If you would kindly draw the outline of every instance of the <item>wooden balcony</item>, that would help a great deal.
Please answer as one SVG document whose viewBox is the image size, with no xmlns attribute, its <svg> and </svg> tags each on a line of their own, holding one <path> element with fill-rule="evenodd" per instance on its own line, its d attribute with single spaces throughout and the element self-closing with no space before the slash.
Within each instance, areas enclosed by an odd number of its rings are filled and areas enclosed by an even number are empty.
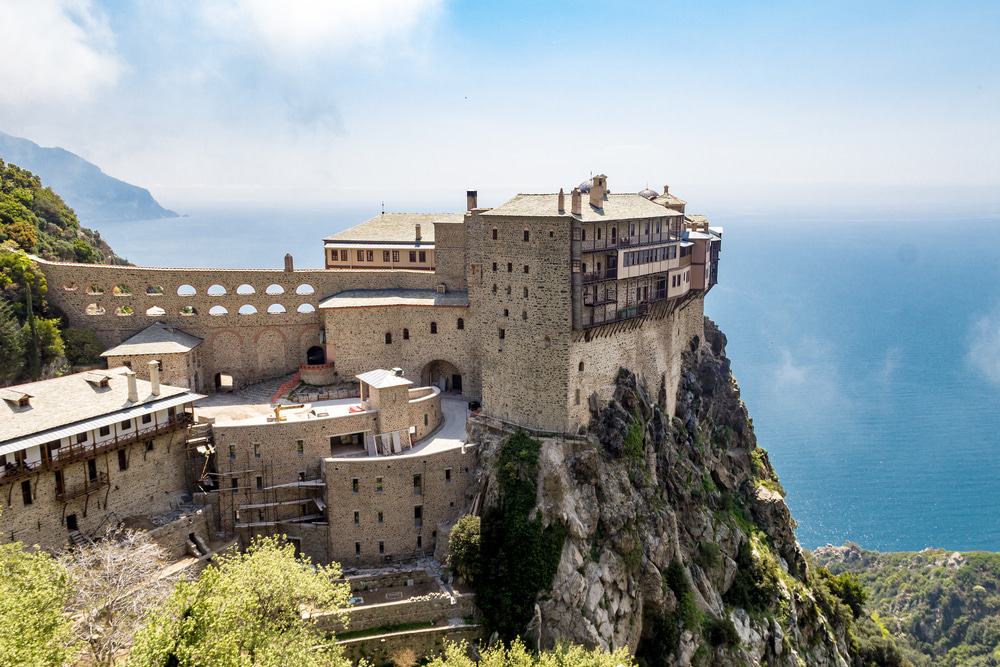
<svg viewBox="0 0 1000 667">
<path fill-rule="evenodd" d="M 97 478 L 87 478 L 81 483 L 65 486 L 64 491 L 56 493 L 56 499 L 63 502 L 67 502 L 93 493 L 110 484 L 108 474 L 104 472 L 98 472 Z"/>
</svg>

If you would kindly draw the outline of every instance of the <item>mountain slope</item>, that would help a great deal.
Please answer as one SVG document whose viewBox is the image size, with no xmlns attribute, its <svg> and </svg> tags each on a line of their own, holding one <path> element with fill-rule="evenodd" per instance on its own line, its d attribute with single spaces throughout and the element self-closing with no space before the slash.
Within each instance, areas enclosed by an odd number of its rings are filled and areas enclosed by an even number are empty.
<svg viewBox="0 0 1000 667">
<path fill-rule="evenodd" d="M 162 207 L 146 189 L 135 186 L 105 174 L 99 167 L 70 152 L 58 147 L 42 147 L 27 139 L 16 137 L 0 132 L 0 158 L 15 163 L 39 176 L 45 183 L 59 193 L 76 212 L 80 219 L 86 222 L 119 221 L 177 217 L 176 213 Z"/>
</svg>

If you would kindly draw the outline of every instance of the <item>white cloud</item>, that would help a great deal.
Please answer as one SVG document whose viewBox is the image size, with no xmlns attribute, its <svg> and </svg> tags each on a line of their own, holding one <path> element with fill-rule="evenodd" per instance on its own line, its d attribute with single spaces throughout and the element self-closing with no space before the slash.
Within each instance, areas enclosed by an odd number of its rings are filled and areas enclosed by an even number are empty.
<svg viewBox="0 0 1000 667">
<path fill-rule="evenodd" d="M 338 53 L 361 47 L 380 46 L 392 39 L 402 39 L 433 17 L 443 0 L 285 0 L 281 2 L 270 0 L 218 0 L 206 6 L 204 15 L 208 23 L 223 28 L 228 35 L 247 39 L 265 46 L 273 55 L 294 57 L 316 53 Z"/>
<path fill-rule="evenodd" d="M 968 349 L 967 358 L 972 367 L 992 383 L 1000 385 L 1000 310 L 982 317 L 973 324 Z"/>
<path fill-rule="evenodd" d="M 124 68 L 114 51 L 114 39 L 105 16 L 88 0 L 5 0 L 0 11 L 0 43 L 3 47 L 4 56 L 0 62 L 0 110 L 33 111 L 66 103 L 75 104 L 90 100 L 96 92 L 115 83 Z"/>
</svg>

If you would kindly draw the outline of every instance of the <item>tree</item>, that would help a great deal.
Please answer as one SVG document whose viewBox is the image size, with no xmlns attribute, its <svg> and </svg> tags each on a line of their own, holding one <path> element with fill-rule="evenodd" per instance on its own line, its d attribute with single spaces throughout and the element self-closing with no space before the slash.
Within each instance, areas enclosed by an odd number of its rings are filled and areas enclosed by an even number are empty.
<svg viewBox="0 0 1000 667">
<path fill-rule="evenodd" d="M 144 531 L 116 530 L 97 542 L 73 549 L 63 556 L 63 563 L 70 576 L 74 589 L 68 607 L 74 619 L 75 631 L 88 648 L 94 665 L 111 665 L 132 640 L 133 636 L 154 608 L 161 604 L 172 588 L 169 580 L 158 576 L 165 557 L 163 550 Z"/>
<path fill-rule="evenodd" d="M 64 568 L 44 551 L 27 551 L 20 542 L 0 545 L 0 665 L 64 665 L 75 652 L 70 620 L 63 610 L 70 593 L 69 578 Z"/>
<path fill-rule="evenodd" d="M 455 573 L 469 583 L 474 584 L 480 571 L 480 561 L 481 521 L 479 516 L 471 515 L 463 515 L 453 526 L 449 534 L 449 544 L 448 565 Z"/>
<path fill-rule="evenodd" d="M 245 553 L 232 550 L 220 556 L 193 582 L 180 582 L 162 608 L 155 613 L 137 635 L 129 659 L 129 665 L 192 667 L 206 665 L 229 667 L 256 665 L 322 665 L 349 666 L 334 639 L 318 630 L 308 611 L 346 608 L 350 594 L 349 584 L 340 583 L 340 565 L 314 566 L 307 557 L 295 555 L 294 547 L 282 537 L 257 537 Z"/>
<path fill-rule="evenodd" d="M 527 649 L 518 637 L 506 648 L 501 645 L 493 646 L 480 651 L 479 659 L 475 661 L 469 657 L 469 646 L 464 643 L 447 642 L 443 655 L 427 663 L 427 667 L 509 667 L 636 667 L 636 662 L 626 648 L 622 648 L 612 653 L 599 649 L 588 649 L 578 645 L 560 646 L 552 650 L 534 654 Z"/>
<path fill-rule="evenodd" d="M 3 245 L 0 249 L 0 288 L 5 290 L 12 289 L 23 292 L 24 304 L 24 319 L 29 332 L 25 346 L 28 353 L 29 376 L 33 379 L 37 379 L 40 373 L 41 363 L 41 352 L 37 334 L 34 312 L 36 303 L 40 310 L 44 310 L 44 296 L 47 290 L 47 284 L 43 273 L 39 271 L 29 256 L 22 251 Z"/>
<path fill-rule="evenodd" d="M 6 302 L 0 299 L 0 384 L 9 384 L 15 381 L 20 375 L 24 365 L 24 342 L 20 330 L 20 326 L 11 306 Z"/>
<path fill-rule="evenodd" d="M 44 367 L 65 356 L 64 342 L 58 327 L 59 320 L 55 318 L 41 318 L 35 317 L 35 332 L 40 358 L 40 364 Z M 25 347 L 29 347 L 30 333 L 27 323 L 22 330 L 22 336 L 25 341 Z"/>
<path fill-rule="evenodd" d="M 104 349 L 93 330 L 68 327 L 63 332 L 63 336 L 66 355 L 71 364 L 80 365 L 95 363 L 100 360 L 100 354 Z"/>
</svg>

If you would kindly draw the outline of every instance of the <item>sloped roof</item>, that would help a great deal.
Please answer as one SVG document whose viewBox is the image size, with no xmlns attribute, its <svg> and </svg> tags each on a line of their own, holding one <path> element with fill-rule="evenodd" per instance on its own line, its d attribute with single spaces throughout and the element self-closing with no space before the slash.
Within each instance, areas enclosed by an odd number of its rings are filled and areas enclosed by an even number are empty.
<svg viewBox="0 0 1000 667">
<path fill-rule="evenodd" d="M 392 370 L 377 369 L 356 375 L 355 377 L 364 383 L 377 389 L 389 388 L 390 387 L 412 385 L 413 382 L 400 375 L 396 375 Z"/>
<path fill-rule="evenodd" d="M 0 401 L 0 443 L 73 423 L 119 412 L 144 404 L 154 404 L 165 399 L 188 394 L 192 402 L 202 397 L 187 389 L 161 383 L 159 396 L 152 395 L 149 382 L 136 378 L 139 401 L 133 403 L 128 400 L 127 368 L 121 367 L 101 372 L 108 377 L 108 387 L 102 387 L 87 380 L 88 373 L 78 373 L 7 388 L 8 392 L 30 394 L 30 407 L 18 408 L 6 400 Z"/>
<path fill-rule="evenodd" d="M 538 217 L 574 217 L 586 222 L 668 217 L 681 214 L 658 205 L 636 193 L 609 194 L 603 204 L 603 208 L 599 209 L 590 205 L 588 195 L 582 198 L 581 216 L 571 216 L 571 193 L 565 193 L 564 212 L 558 212 L 558 194 L 519 194 L 501 205 L 483 213 L 484 216 Z"/>
<path fill-rule="evenodd" d="M 435 238 L 434 223 L 460 224 L 464 222 L 464 213 L 383 213 L 355 226 L 326 238 L 325 242 L 342 242 L 383 244 L 388 243 L 404 243 L 413 246 L 416 236 L 416 225 L 421 224 L 421 245 L 433 245 Z"/>
<path fill-rule="evenodd" d="M 179 329 L 157 322 L 147 327 L 116 346 L 102 353 L 101 357 L 118 356 L 162 354 L 187 353 L 202 343 L 202 339 L 187 333 Z"/>
</svg>

